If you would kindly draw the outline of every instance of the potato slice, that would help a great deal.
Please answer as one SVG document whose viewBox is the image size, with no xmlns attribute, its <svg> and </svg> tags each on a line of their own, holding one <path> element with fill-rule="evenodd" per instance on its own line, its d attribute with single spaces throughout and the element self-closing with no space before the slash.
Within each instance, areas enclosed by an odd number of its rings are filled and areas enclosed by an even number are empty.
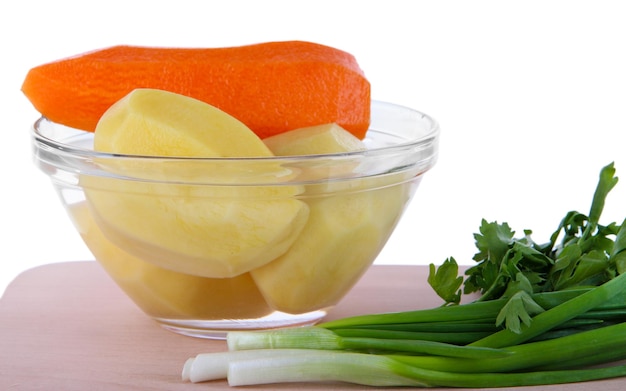
<svg viewBox="0 0 626 391">
<path fill-rule="evenodd" d="M 115 178 L 83 176 L 81 180 L 95 220 L 106 237 L 128 253 L 161 267 L 177 272 L 212 278 L 234 277 L 264 264 L 286 252 L 303 227 L 308 215 L 308 206 L 294 197 L 302 191 L 301 187 L 283 184 L 290 177 L 277 163 L 249 164 L 238 169 L 237 165 L 221 161 L 203 162 L 191 159 L 159 160 L 161 156 L 200 157 L 272 157 L 272 153 L 256 135 L 239 121 L 215 107 L 188 97 L 160 90 L 140 89 L 135 90 L 112 106 L 102 117 L 95 131 L 94 149 L 104 152 L 152 156 L 156 158 L 118 159 L 99 158 L 98 163 L 105 169 L 123 177 Z M 269 185 L 254 185 L 260 178 Z M 219 181 L 223 186 L 206 186 Z"/>
<path fill-rule="evenodd" d="M 337 303 L 357 281 L 372 263 L 386 242 L 407 203 L 411 186 L 402 177 L 404 173 L 395 173 L 385 177 L 345 179 L 337 182 L 326 182 L 307 186 L 303 198 L 310 208 L 309 218 L 303 231 L 287 252 L 268 264 L 251 271 L 252 276 L 269 304 L 278 310 L 290 313 L 300 313 L 331 306 Z M 363 143 L 336 125 L 328 124 L 314 129 L 308 128 L 299 129 L 264 140 L 274 153 L 283 155 L 296 154 L 319 154 L 355 151 L 365 149 Z M 344 177 L 349 178 L 349 172 L 341 172 Z"/>
<path fill-rule="evenodd" d="M 68 211 L 84 241 L 98 261 L 112 278 L 144 312 L 151 316 L 162 319 L 196 319 L 211 320 L 256 318 L 268 315 L 271 311 L 248 273 L 229 279 L 213 279 L 179 273 L 159 267 L 131 255 L 107 239 L 96 224 L 86 203 L 79 203 L 70 207 Z"/>
<path fill-rule="evenodd" d="M 354 151 L 365 150 L 366 148 L 362 141 L 338 125 L 333 123 L 301 128 L 263 139 L 266 146 L 277 156 L 313 155 L 350 152 Z"/>
</svg>

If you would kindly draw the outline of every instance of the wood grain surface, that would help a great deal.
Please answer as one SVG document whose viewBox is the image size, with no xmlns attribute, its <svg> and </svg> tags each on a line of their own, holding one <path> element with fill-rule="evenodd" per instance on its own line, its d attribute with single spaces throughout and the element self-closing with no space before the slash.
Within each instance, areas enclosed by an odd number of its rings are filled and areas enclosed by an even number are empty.
<svg viewBox="0 0 626 391">
<path fill-rule="evenodd" d="M 0 301 L 0 390 L 49 390 L 53 391 L 142 390 L 195 390 L 232 389 L 223 381 L 194 384 L 182 382 L 180 373 L 185 360 L 199 353 L 226 350 L 225 342 L 181 336 L 165 330 L 142 313 L 118 288 L 94 261 L 82 261 L 44 265 L 24 272 L 9 285 Z M 377 265 L 372 267 L 345 299 L 329 314 L 328 319 L 375 312 L 399 311 L 437 306 L 441 303 L 426 282 L 428 270 L 427 266 L 387 266 Z M 599 390 L 606 391 L 626 389 L 626 379 L 613 379 L 605 381 L 542 387 L 519 387 L 511 390 Z M 239 389 L 268 390 L 282 389 L 305 390 L 370 390 L 374 388 L 344 384 L 288 384 L 247 387 Z"/>
</svg>

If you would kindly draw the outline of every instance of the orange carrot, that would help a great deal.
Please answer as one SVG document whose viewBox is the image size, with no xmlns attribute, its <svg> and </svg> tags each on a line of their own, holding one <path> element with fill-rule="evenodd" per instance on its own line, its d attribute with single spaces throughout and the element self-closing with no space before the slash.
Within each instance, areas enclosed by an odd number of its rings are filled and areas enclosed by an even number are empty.
<svg viewBox="0 0 626 391">
<path fill-rule="evenodd" d="M 362 139 L 369 125 L 370 105 L 370 85 L 352 54 L 331 47 L 302 41 L 284 41 L 225 48 L 171 48 L 120 46 L 99 50 L 41 65 L 30 70 L 22 86 L 22 91 L 41 114 L 52 121 L 92 132 L 104 111 L 135 88 L 152 88 L 166 90 L 196 98 L 219 108 L 242 121 L 262 138 L 296 128 L 335 122 Z"/>
</svg>

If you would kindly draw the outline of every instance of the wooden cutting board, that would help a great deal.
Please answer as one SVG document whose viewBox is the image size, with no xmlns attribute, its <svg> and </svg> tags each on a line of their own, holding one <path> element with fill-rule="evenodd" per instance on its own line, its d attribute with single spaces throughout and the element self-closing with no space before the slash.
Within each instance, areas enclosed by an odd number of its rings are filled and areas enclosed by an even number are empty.
<svg viewBox="0 0 626 391">
<path fill-rule="evenodd" d="M 49 390 L 53 391 L 142 390 L 195 390 L 230 389 L 225 381 L 194 384 L 182 382 L 180 373 L 185 360 L 199 353 L 226 350 L 225 342 L 181 336 L 165 330 L 147 317 L 124 295 L 94 261 L 83 261 L 44 265 L 24 272 L 9 285 L 0 301 L 0 390 Z M 333 310 L 328 319 L 375 312 L 399 311 L 436 306 L 442 304 L 425 281 L 429 269 L 425 266 L 377 266 L 372 267 L 350 294 Z M 512 390 L 603 390 L 626 390 L 626 378 L 595 382 L 544 387 L 520 387 Z M 370 390 L 374 388 L 343 384 L 282 384 L 278 385 L 247 387 L 242 389 L 267 390 L 281 389 L 304 390 Z"/>
</svg>

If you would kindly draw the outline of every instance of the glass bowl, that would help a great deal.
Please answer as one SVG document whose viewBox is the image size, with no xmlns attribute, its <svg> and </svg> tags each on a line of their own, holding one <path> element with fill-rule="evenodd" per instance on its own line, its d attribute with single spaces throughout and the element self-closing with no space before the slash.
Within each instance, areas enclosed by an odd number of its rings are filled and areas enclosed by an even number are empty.
<svg viewBox="0 0 626 391">
<path fill-rule="evenodd" d="M 66 127 L 40 117 L 32 129 L 34 159 L 38 167 L 49 177 L 74 225 L 97 261 L 140 309 L 167 329 L 184 335 L 222 339 L 227 331 L 264 329 L 313 324 L 322 319 L 354 285 L 374 261 L 391 234 L 424 175 L 436 162 L 440 129 L 432 118 L 415 110 L 383 102 L 372 102 L 371 126 L 364 140 L 368 149 L 364 151 L 336 154 L 262 158 L 185 158 L 134 156 L 94 152 L 93 133 Z"/>
</svg>

